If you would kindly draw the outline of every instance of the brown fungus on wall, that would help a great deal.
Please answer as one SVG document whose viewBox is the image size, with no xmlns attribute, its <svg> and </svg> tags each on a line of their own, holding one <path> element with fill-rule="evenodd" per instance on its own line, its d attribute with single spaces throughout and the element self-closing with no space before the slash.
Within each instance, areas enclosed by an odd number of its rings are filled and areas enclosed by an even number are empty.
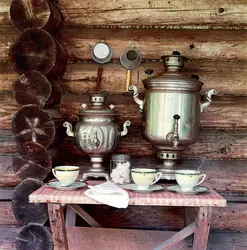
<svg viewBox="0 0 247 250">
<path fill-rule="evenodd" d="M 56 45 L 54 40 L 51 35 L 47 32 L 43 30 L 39 29 L 26 29 L 16 40 L 12 45 L 9 50 L 9 58 L 13 68 L 17 73 L 22 74 L 26 72 L 31 70 L 35 70 L 39 71 L 44 74 L 46 74 L 51 71 L 51 70 L 55 64 L 56 60 Z"/>
<path fill-rule="evenodd" d="M 12 164 L 14 172 L 23 180 L 26 178 L 30 177 L 31 178 L 35 178 L 39 180 L 44 180 L 47 176 L 49 173 L 52 167 L 52 159 L 47 150 L 47 149 L 40 144 L 36 142 L 28 142 L 19 146 L 17 153 L 17 155 L 12 158 Z"/>
<path fill-rule="evenodd" d="M 63 22 L 63 18 L 59 9 L 53 4 L 49 1 L 45 0 L 12 0 L 10 8 L 10 15 L 11 19 L 17 28 L 24 30 L 28 28 L 43 28 L 49 32 L 54 33 L 58 31 L 62 28 Z"/>
<path fill-rule="evenodd" d="M 39 143 L 45 147 L 49 147 L 56 139 L 56 132 L 55 123 L 50 113 L 43 110 L 35 105 L 25 105 L 19 110 L 15 114 L 12 121 L 12 132 L 14 135 L 15 141 L 19 144 L 23 144 L 23 143 L 31 141 Z"/>
<path fill-rule="evenodd" d="M 45 75 L 44 75 L 38 71 L 33 70 L 27 72 L 23 74 L 15 81 L 13 85 L 13 89 L 14 97 L 17 103 L 21 105 L 32 104 L 34 104 L 40 107 L 43 107 L 51 96 L 52 91 L 52 87 L 50 83 L 47 79 Z"/>
<path fill-rule="evenodd" d="M 47 221 L 48 217 L 48 211 L 47 204 L 43 203 L 29 203 L 29 195 L 31 194 L 38 189 L 44 184 L 40 181 L 32 178 L 27 178 L 18 185 L 15 188 L 13 192 L 12 201 L 12 207 L 13 213 L 18 222 L 22 225 L 25 225 L 32 222 L 43 224 Z"/>
</svg>

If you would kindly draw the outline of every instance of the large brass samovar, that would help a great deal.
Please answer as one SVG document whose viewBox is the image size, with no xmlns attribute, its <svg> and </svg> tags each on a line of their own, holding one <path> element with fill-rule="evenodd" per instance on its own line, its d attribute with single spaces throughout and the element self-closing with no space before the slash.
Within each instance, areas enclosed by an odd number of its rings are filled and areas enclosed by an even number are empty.
<svg viewBox="0 0 247 250">
<path fill-rule="evenodd" d="M 90 156 L 91 163 L 91 167 L 84 173 L 82 179 L 84 180 L 90 177 L 103 177 L 109 180 L 109 170 L 106 170 L 103 166 L 103 157 L 107 154 L 113 152 L 119 141 L 121 136 L 125 136 L 128 132 L 127 127 L 130 126 L 130 121 L 126 121 L 123 125 L 123 131 L 120 131 L 119 125 L 115 122 L 116 114 L 113 110 L 114 106 L 110 105 L 108 108 L 105 104 L 106 98 L 108 96 L 104 93 L 90 94 L 91 107 L 89 107 L 85 104 L 81 104 L 83 109 L 79 114 L 81 121 L 76 124 L 74 133 L 72 129 L 72 125 L 68 122 L 64 122 L 64 127 L 68 127 L 66 131 L 67 135 L 75 137 L 75 139 L 80 150 L 81 150 Z"/>
<path fill-rule="evenodd" d="M 156 168 L 163 173 L 162 179 L 175 179 L 176 161 L 181 158 L 181 152 L 189 146 L 197 141 L 199 136 L 200 122 L 200 115 L 210 104 L 212 100 L 210 96 L 218 94 L 214 89 L 207 91 L 205 95 L 206 102 L 200 103 L 200 96 L 199 92 L 203 84 L 196 75 L 191 77 L 181 73 L 186 57 L 180 56 L 180 52 L 174 51 L 172 55 L 168 56 L 162 56 L 163 63 L 165 67 L 165 73 L 156 77 L 151 77 L 152 70 L 145 70 L 149 77 L 142 81 L 146 90 L 144 100 L 138 99 L 138 89 L 132 85 L 128 88 L 133 94 L 134 99 L 143 115 L 143 135 L 152 145 L 158 152 L 158 156 L 163 162 Z"/>
</svg>

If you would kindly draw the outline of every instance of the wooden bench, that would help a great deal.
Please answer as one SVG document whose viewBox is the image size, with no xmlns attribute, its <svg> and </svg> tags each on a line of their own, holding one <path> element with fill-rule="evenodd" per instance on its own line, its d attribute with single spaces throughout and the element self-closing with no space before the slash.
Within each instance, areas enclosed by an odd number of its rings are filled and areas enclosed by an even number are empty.
<svg viewBox="0 0 247 250">
<path fill-rule="evenodd" d="M 146 194 L 129 192 L 130 200 L 128 205 L 152 206 L 168 206 L 178 206 L 185 207 L 187 211 L 186 221 L 188 225 L 183 229 L 177 233 L 160 231 L 116 229 L 107 229 L 103 228 L 88 214 L 77 204 L 99 204 L 99 203 L 84 195 L 86 188 L 73 191 L 61 191 L 50 188 L 44 185 L 29 196 L 30 202 L 39 203 L 48 203 L 49 216 L 54 244 L 54 250 L 72 250 L 83 249 L 94 250 L 103 249 L 120 250 L 153 249 L 157 250 L 166 249 L 189 249 L 182 240 L 194 233 L 193 250 L 206 250 L 211 221 L 213 207 L 222 207 L 226 206 L 226 200 L 213 190 L 209 188 L 209 192 L 196 195 L 183 195 L 167 191 L 157 192 Z M 84 228 L 65 226 L 64 215 L 64 209 L 66 206 L 70 209 L 68 211 L 74 211 L 79 215 L 94 228 Z M 190 215 L 195 215 L 194 218 Z M 177 246 L 172 248 L 175 244 Z"/>
</svg>

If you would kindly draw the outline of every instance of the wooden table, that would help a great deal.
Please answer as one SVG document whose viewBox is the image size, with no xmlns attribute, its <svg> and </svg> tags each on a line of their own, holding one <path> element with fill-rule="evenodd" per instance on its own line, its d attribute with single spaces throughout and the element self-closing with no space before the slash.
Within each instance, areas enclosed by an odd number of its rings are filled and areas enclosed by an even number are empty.
<svg viewBox="0 0 247 250">
<path fill-rule="evenodd" d="M 83 194 L 87 188 L 80 189 L 75 191 L 61 191 L 50 188 L 44 185 L 29 196 L 30 202 L 37 203 L 48 203 L 49 218 L 54 242 L 54 250 L 75 250 L 77 244 L 79 249 L 86 249 L 101 250 L 106 249 L 113 250 L 117 249 L 121 250 L 140 249 L 156 249 L 154 250 L 168 249 L 180 242 L 188 236 L 194 233 L 193 250 L 206 250 L 211 221 L 213 207 L 226 207 L 226 200 L 209 187 L 209 192 L 196 195 L 182 195 L 167 191 L 155 192 L 148 194 L 129 192 L 130 200 L 128 205 L 153 206 L 180 206 L 194 211 L 195 218 L 191 219 L 191 216 L 187 216 L 187 226 L 168 239 L 164 241 L 165 236 L 165 232 L 155 231 L 112 229 L 104 229 L 88 214 L 77 204 L 100 204 Z M 63 208 L 67 205 L 71 208 L 92 226 L 98 228 L 93 228 L 65 227 L 64 214 Z M 181 245 L 177 244 L 175 249 L 184 249 Z M 87 237 L 91 238 L 91 242 L 86 242 Z M 124 243 L 119 246 L 120 242 L 119 237 Z M 79 236 L 80 231 L 83 235 Z M 70 239 L 68 244 L 68 237 Z"/>
</svg>

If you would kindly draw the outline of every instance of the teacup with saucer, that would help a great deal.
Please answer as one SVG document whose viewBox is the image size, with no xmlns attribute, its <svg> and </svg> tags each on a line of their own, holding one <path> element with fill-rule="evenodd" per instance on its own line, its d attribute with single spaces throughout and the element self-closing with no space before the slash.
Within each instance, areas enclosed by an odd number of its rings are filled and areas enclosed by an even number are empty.
<svg viewBox="0 0 247 250">
<path fill-rule="evenodd" d="M 153 188 L 151 188 L 151 186 L 159 181 L 162 175 L 162 173 L 160 172 L 156 172 L 156 170 L 155 169 L 147 168 L 135 168 L 131 169 L 131 176 L 136 186 L 134 188 L 137 190 L 153 190 Z"/>
</svg>

